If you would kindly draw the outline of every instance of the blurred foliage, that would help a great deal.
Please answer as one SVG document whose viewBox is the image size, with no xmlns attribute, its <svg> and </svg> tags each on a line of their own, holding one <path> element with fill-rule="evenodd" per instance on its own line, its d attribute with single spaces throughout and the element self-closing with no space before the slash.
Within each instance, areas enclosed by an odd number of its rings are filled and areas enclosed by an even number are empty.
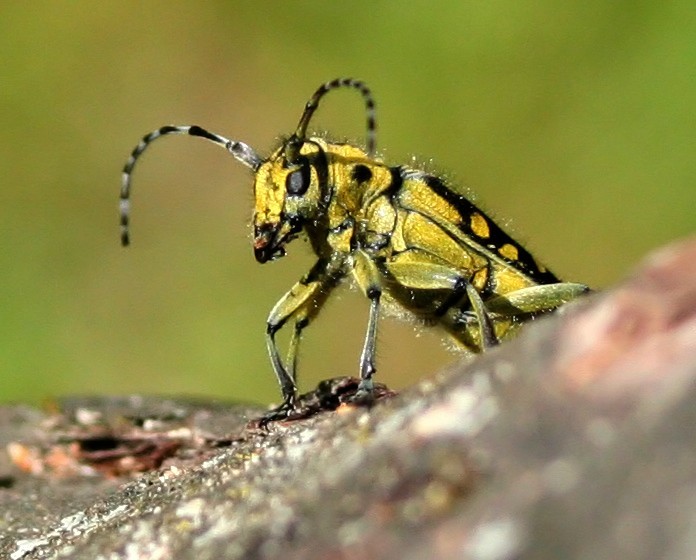
<svg viewBox="0 0 696 560">
<path fill-rule="evenodd" d="M 264 321 L 273 303 L 313 261 L 303 243 L 291 244 L 288 258 L 260 267 L 252 258 L 249 229 L 251 196 L 249 172 L 217 148 L 188 138 L 165 139 L 148 153 L 134 177 L 133 247 L 126 252 L 118 245 L 117 204 L 120 168 L 142 134 L 165 123 L 199 124 L 268 152 L 279 135 L 292 132 L 307 98 L 321 82 L 340 76 L 358 76 L 372 86 L 378 103 L 379 145 L 391 163 L 409 162 L 411 155 L 477 194 L 475 200 L 507 226 L 561 277 L 604 287 L 621 278 L 649 249 L 694 232 L 696 221 L 694 115 L 696 104 L 696 20 L 692 2 L 553 2 L 549 0 L 480 2 L 397 2 L 358 0 L 351 2 L 81 2 L 7 2 L 0 10 L 0 111 L 2 246 L 0 253 L 0 400 L 37 400 L 65 393 L 195 393 L 268 402 L 279 398 L 263 343 Z M 307 334 L 299 371 L 305 388 L 330 375 L 356 373 L 368 305 L 355 293 L 345 289 Z M 380 379 L 400 388 L 451 359 L 435 330 L 416 340 L 412 326 L 384 321 L 380 341 Z M 361 139 L 364 117 L 359 97 L 349 91 L 329 96 L 314 124 L 341 137 Z"/>
</svg>

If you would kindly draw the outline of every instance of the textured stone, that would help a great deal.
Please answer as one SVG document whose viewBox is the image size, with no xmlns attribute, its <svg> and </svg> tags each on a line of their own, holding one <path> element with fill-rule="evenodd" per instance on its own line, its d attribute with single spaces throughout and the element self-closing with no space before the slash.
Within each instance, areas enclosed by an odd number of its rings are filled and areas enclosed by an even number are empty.
<svg viewBox="0 0 696 560">
<path fill-rule="evenodd" d="M 696 238 L 660 250 L 626 281 L 604 293 L 594 295 L 524 329 L 518 338 L 480 357 L 466 359 L 392 398 L 383 398 L 370 410 L 343 407 L 261 429 L 253 421 L 263 410 L 246 406 L 135 397 L 63 401 L 47 413 L 16 405 L 0 408 L 0 528 L 0 557 L 14 560 L 39 558 L 114 559 L 356 558 L 589 559 L 696 559 Z"/>
</svg>

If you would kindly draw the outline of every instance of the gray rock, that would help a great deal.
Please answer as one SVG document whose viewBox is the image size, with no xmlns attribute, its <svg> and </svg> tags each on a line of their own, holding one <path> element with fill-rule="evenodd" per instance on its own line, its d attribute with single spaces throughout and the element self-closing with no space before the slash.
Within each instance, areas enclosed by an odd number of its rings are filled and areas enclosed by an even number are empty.
<svg viewBox="0 0 696 560">
<path fill-rule="evenodd" d="M 343 407 L 261 429 L 254 421 L 264 410 L 244 405 L 137 397 L 64 400 L 51 413 L 20 406 L 0 407 L 0 557 L 15 560 L 42 558 L 108 559 L 364 558 L 579 559 L 696 559 L 696 238 L 656 252 L 630 279 L 606 293 L 593 295 L 525 328 L 517 339 L 479 357 L 466 359 L 393 398 L 382 398 L 371 410 Z M 344 387 L 351 381 L 339 380 L 329 388 Z"/>
</svg>

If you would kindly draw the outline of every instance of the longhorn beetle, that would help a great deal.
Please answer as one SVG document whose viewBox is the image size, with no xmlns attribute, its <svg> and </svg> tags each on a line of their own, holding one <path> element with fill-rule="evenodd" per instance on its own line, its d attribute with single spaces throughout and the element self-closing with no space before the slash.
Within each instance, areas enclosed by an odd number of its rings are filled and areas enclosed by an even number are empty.
<svg viewBox="0 0 696 560">
<path fill-rule="evenodd" d="M 359 365 L 360 383 L 354 401 L 366 403 L 372 400 L 377 324 L 383 308 L 404 311 L 424 323 L 439 323 L 463 348 L 479 353 L 511 335 L 524 321 L 553 310 L 589 290 L 584 284 L 562 282 L 470 201 L 437 176 L 406 166 L 388 166 L 376 154 L 375 104 L 370 89 L 361 81 L 344 77 L 321 85 L 307 103 L 295 131 L 268 158 L 262 158 L 247 144 L 229 139 L 196 126 L 165 126 L 146 135 L 132 152 L 123 170 L 120 197 L 121 242 L 129 245 L 130 187 L 131 175 L 138 158 L 155 139 L 175 133 L 204 138 L 222 147 L 254 173 L 254 252 L 257 262 L 264 263 L 285 256 L 285 246 L 304 231 L 317 258 L 310 271 L 279 300 L 267 319 L 266 343 L 272 366 L 282 391 L 283 403 L 266 415 L 265 421 L 285 418 L 295 409 L 297 353 L 302 333 L 319 312 L 335 287 L 350 274 L 369 301 L 369 319 Z M 308 126 L 324 95 L 341 87 L 359 91 L 364 101 L 367 119 L 366 148 L 307 135 Z M 289 322 L 292 331 L 286 360 L 281 359 L 275 334 Z"/>
</svg>

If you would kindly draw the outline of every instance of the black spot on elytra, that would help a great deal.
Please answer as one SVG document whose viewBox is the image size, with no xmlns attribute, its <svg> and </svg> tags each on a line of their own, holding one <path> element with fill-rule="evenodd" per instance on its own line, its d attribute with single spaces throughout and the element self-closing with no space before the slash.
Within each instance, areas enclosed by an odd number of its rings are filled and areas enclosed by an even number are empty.
<svg viewBox="0 0 696 560">
<path fill-rule="evenodd" d="M 353 179 L 359 183 L 363 183 L 369 181 L 372 177 L 372 172 L 367 166 L 363 165 L 356 165 L 353 169 L 352 175 Z"/>
</svg>

